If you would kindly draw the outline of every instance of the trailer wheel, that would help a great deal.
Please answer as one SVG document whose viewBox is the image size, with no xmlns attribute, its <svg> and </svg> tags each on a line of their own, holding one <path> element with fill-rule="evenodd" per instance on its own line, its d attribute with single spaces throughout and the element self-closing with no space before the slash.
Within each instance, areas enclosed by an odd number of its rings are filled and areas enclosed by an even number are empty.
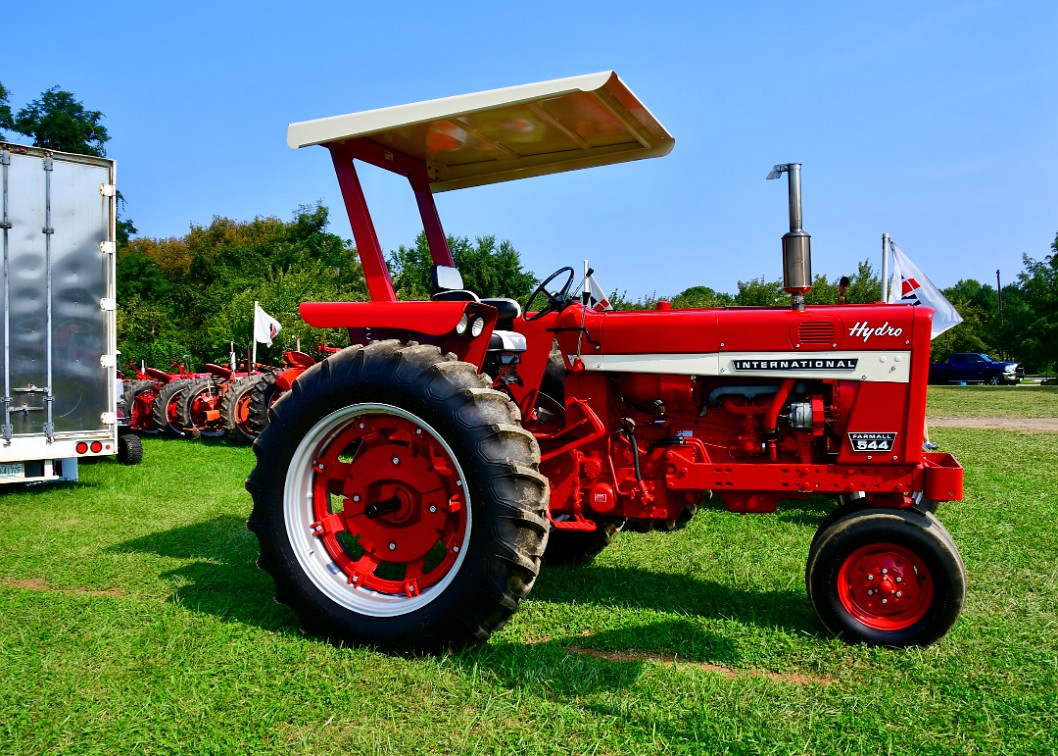
<svg viewBox="0 0 1058 756">
<path fill-rule="evenodd" d="M 118 444 L 117 459 L 121 464 L 130 465 L 136 465 L 143 461 L 143 451 L 141 439 L 133 433 L 123 433 L 118 436 Z"/>
<path fill-rule="evenodd" d="M 156 426 L 167 435 L 181 438 L 188 434 L 179 423 L 179 403 L 183 394 L 193 381 L 187 379 L 177 379 L 163 386 L 159 391 L 152 408 L 152 414 Z"/>
<path fill-rule="evenodd" d="M 257 465 L 245 483 L 255 502 L 248 526 L 258 537 L 261 550 L 259 565 L 274 577 L 277 599 L 293 608 L 305 630 L 332 640 L 400 650 L 432 650 L 485 640 L 506 622 L 536 580 L 547 536 L 548 481 L 539 473 L 539 449 L 534 438 L 520 426 L 520 412 L 506 395 L 486 387 L 476 368 L 430 346 L 385 341 L 349 348 L 306 371 L 272 411 L 271 424 L 255 443 Z"/>
<path fill-rule="evenodd" d="M 177 402 L 177 420 L 180 428 L 187 429 L 197 437 L 220 437 L 225 433 L 220 409 L 221 399 L 221 388 L 211 377 L 192 382 L 182 393 Z"/>
<path fill-rule="evenodd" d="M 806 581 L 810 598 L 823 625 L 849 642 L 893 647 L 929 645 L 943 636 L 956 622 L 965 600 L 966 576 L 962 560 L 949 533 L 933 515 L 915 510 L 867 509 L 851 513 L 831 524 L 812 545 L 806 569 Z"/>
<path fill-rule="evenodd" d="M 262 375 L 251 375 L 237 381 L 227 389 L 221 401 L 221 415 L 225 432 L 234 440 L 245 443 L 252 443 L 259 434 L 251 428 L 250 417 L 250 408 L 253 388 L 260 382 Z"/>
</svg>

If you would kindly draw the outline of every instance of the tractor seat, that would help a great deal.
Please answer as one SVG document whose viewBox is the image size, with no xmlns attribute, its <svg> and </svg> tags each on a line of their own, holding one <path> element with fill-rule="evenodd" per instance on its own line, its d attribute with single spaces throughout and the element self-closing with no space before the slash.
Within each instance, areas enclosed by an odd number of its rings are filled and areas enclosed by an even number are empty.
<svg viewBox="0 0 1058 756">
<path fill-rule="evenodd" d="M 521 315 L 521 308 L 516 300 L 508 298 L 479 298 L 474 292 L 464 289 L 461 275 L 457 269 L 451 266 L 433 265 L 431 269 L 431 283 L 435 291 L 430 299 L 434 301 L 476 301 L 496 308 L 498 312 L 496 329 L 503 330 L 513 330 L 514 320 Z"/>
</svg>

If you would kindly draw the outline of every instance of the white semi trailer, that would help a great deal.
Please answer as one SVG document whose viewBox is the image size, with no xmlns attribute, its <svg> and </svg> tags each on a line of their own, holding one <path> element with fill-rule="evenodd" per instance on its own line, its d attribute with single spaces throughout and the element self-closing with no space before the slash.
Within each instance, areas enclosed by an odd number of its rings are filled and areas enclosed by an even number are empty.
<svg viewBox="0 0 1058 756">
<path fill-rule="evenodd" d="M 2 174 L 2 220 L 0 226 L 2 253 L 2 322 L 0 326 L 2 401 L 0 408 L 0 484 L 77 479 L 78 459 L 120 454 L 124 461 L 139 461 L 139 439 L 122 436 L 119 442 L 115 280 L 116 191 L 114 161 L 0 142 L 0 170 Z"/>
</svg>

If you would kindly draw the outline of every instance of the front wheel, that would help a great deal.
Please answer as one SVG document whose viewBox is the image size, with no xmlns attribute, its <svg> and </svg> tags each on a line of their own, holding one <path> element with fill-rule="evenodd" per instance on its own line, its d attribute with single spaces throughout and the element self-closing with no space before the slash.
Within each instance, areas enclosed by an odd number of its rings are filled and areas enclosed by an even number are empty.
<svg viewBox="0 0 1058 756">
<path fill-rule="evenodd" d="M 807 592 L 823 625 L 849 642 L 893 647 L 929 645 L 945 635 L 959 616 L 965 599 L 966 572 L 955 544 L 941 523 L 931 514 L 914 510 L 863 509 L 836 520 L 820 533 L 812 547 L 806 569 Z"/>
<path fill-rule="evenodd" d="M 274 576 L 277 599 L 291 606 L 306 630 L 333 640 L 401 650 L 432 650 L 484 640 L 505 623 L 535 581 L 546 542 L 548 483 L 538 472 L 539 451 L 534 438 L 520 427 L 518 410 L 507 396 L 487 387 L 473 366 L 442 355 L 436 347 L 378 342 L 352 347 L 305 372 L 272 410 L 272 422 L 254 445 L 258 463 L 246 483 L 255 503 L 248 525 L 261 542 L 260 565 Z"/>
</svg>

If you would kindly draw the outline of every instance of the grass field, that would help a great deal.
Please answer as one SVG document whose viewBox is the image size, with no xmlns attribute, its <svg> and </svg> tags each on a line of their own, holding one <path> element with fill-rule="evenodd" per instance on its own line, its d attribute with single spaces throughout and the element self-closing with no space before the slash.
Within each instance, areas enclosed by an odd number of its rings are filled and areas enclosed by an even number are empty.
<svg viewBox="0 0 1058 756">
<path fill-rule="evenodd" d="M 485 646 L 454 654 L 408 658 L 331 645 L 299 633 L 292 613 L 272 602 L 272 581 L 253 566 L 257 543 L 243 526 L 251 504 L 242 484 L 253 463 L 252 451 L 227 444 L 146 439 L 144 464 L 127 468 L 111 462 L 83 466 L 80 484 L 7 490 L 0 495 L 0 753 L 570 753 L 1054 753 L 1058 739 L 1058 435 L 944 428 L 932 433 L 944 450 L 954 452 L 966 468 L 965 501 L 942 506 L 939 513 L 962 551 L 969 577 L 968 605 L 951 634 L 929 649 L 892 650 L 849 647 L 823 634 L 803 590 L 804 559 L 816 525 L 828 509 L 819 502 L 793 503 L 768 516 L 740 516 L 707 508 L 678 533 L 624 534 L 589 567 L 547 567 L 514 619 Z M 974 390 L 934 391 L 930 412 L 957 414 L 947 407 L 1029 401 L 1019 412 L 1054 413 L 1053 395 L 1041 394 L 1041 410 L 1027 388 Z"/>
<path fill-rule="evenodd" d="M 1016 386 L 930 386 L 929 391 L 927 409 L 929 415 L 948 416 L 1058 418 L 1058 386 L 1045 386 L 1025 384 Z"/>
</svg>

